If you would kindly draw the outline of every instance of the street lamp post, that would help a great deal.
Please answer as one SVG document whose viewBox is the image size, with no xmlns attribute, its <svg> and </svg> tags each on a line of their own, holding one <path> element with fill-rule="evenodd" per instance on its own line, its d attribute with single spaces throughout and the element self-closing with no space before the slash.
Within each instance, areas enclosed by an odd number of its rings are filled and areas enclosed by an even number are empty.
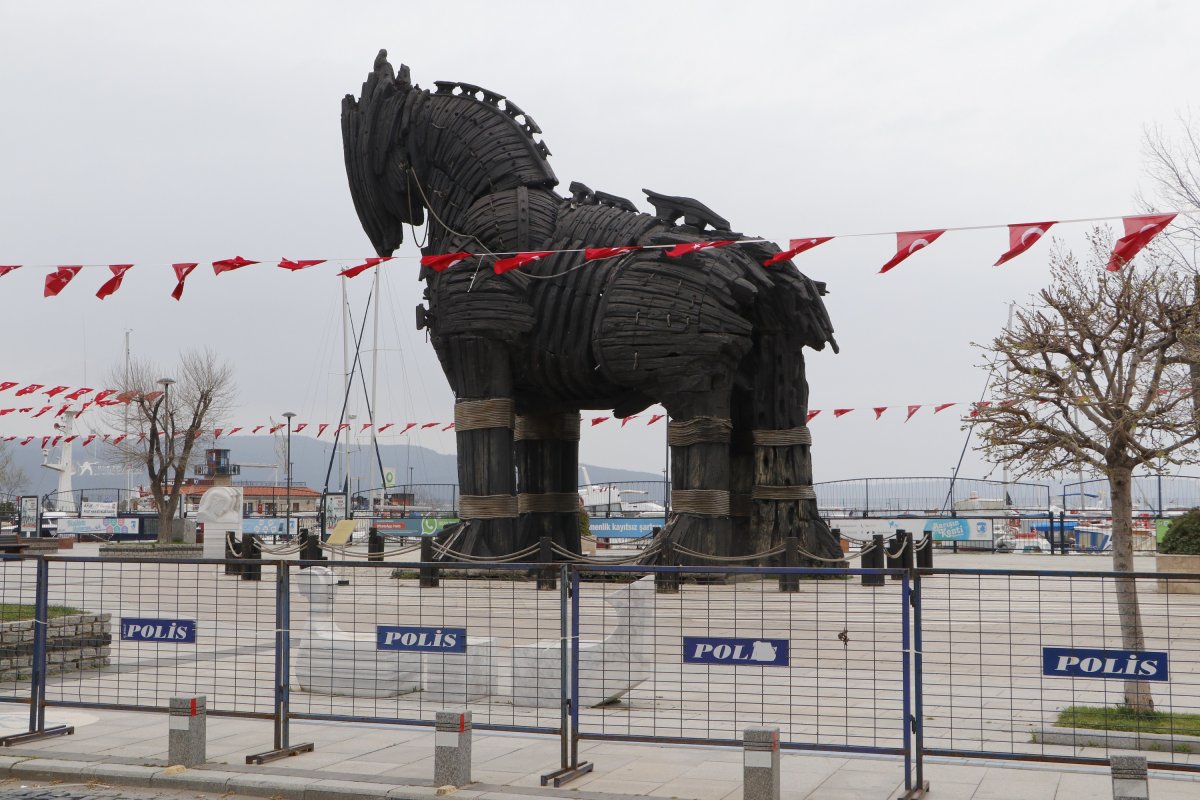
<svg viewBox="0 0 1200 800">
<path fill-rule="evenodd" d="M 285 453 L 286 507 L 285 517 L 286 521 L 285 532 L 289 537 L 291 534 L 290 520 L 291 516 L 291 498 L 292 464 L 290 453 L 290 443 L 292 428 L 292 418 L 297 415 L 293 412 L 284 412 L 283 415 L 287 421 L 287 432 Z"/>
</svg>

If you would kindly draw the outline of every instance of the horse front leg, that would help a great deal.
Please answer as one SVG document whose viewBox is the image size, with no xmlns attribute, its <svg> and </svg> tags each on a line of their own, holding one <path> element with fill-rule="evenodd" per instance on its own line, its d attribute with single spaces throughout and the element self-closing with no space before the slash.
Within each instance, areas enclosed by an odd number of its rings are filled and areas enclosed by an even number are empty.
<svg viewBox="0 0 1200 800">
<path fill-rule="evenodd" d="M 668 426 L 668 442 L 671 452 L 671 518 L 665 533 L 676 550 L 675 559 L 679 564 L 707 564 L 712 562 L 691 553 L 721 556 L 732 555 L 730 508 L 730 439 L 733 426 L 730 417 L 731 394 L 727 385 L 706 391 L 676 395 L 664 403 L 671 417 Z"/>
<path fill-rule="evenodd" d="M 572 553 L 581 554 L 579 516 L 581 503 L 578 491 L 578 455 L 580 432 L 579 411 L 568 413 L 517 416 L 514 438 L 518 480 L 518 538 L 522 548 L 540 542 L 542 537 L 549 537 L 554 544 Z"/>
<path fill-rule="evenodd" d="M 461 532 L 442 543 L 450 550 L 471 555 L 503 557 L 520 549 L 521 543 L 517 535 L 517 505 L 513 445 L 514 405 L 510 348 L 504 342 L 477 337 L 456 337 L 445 342 L 444 352 L 439 352 L 449 379 L 456 392 L 455 417 L 460 495 L 459 516 L 467 525 Z"/>
</svg>

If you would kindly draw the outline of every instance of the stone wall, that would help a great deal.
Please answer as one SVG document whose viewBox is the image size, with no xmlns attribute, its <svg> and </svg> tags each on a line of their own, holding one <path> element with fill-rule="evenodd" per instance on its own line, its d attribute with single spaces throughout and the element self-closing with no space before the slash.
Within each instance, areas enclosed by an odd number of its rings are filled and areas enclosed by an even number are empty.
<svg viewBox="0 0 1200 800">
<path fill-rule="evenodd" d="M 106 667 L 110 662 L 110 647 L 112 639 L 110 614 L 88 614 L 84 613 L 51 618 L 48 624 L 47 647 L 47 673 L 51 675 Z M 32 620 L 0 623 L 0 681 L 29 680 L 32 668 L 34 629 Z"/>
</svg>

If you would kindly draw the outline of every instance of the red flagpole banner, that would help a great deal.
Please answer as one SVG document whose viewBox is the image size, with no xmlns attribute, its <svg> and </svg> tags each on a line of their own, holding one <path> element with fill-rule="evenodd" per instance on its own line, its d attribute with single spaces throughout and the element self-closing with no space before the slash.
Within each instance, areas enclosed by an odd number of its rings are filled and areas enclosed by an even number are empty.
<svg viewBox="0 0 1200 800">
<path fill-rule="evenodd" d="M 907 410 L 907 415 L 905 421 L 906 424 L 916 413 L 922 406 L 920 405 L 908 405 Z"/>
<path fill-rule="evenodd" d="M 21 265 L 0 265 L 0 277 L 20 268 Z"/>
<path fill-rule="evenodd" d="M 584 253 L 584 262 L 605 259 L 634 252 L 643 249 L 639 246 L 617 246 L 615 247 L 593 247 L 585 248 Z"/>
<path fill-rule="evenodd" d="M 230 271 L 261 262 L 248 260 L 240 256 L 236 256 L 233 258 L 211 262 L 214 269 L 214 274 L 218 275 Z"/>
<path fill-rule="evenodd" d="M 322 259 L 292 261 L 286 258 L 279 260 L 278 267 L 291 271 L 297 271 L 321 264 L 326 262 Z"/>
<path fill-rule="evenodd" d="M 737 243 L 738 240 L 713 240 L 679 244 L 666 251 L 666 255 L 671 258 L 678 258 L 688 254 L 694 253 L 704 249 L 726 247 Z"/>
<path fill-rule="evenodd" d="M 1132 260 L 1159 233 L 1177 216 L 1173 213 L 1126 217 L 1123 220 L 1125 235 L 1117 241 L 1106 269 L 1110 271 L 1117 271 Z"/>
<path fill-rule="evenodd" d="M 423 256 L 420 260 L 421 265 L 428 267 L 437 272 L 441 272 L 462 261 L 473 257 L 471 253 L 459 251 L 454 253 Z"/>
<path fill-rule="evenodd" d="M 44 297 L 50 297 L 57 296 L 80 271 L 83 266 L 59 266 L 56 271 L 48 275 L 45 280 Z"/>
<path fill-rule="evenodd" d="M 926 247 L 938 239 L 946 230 L 931 230 L 904 232 L 897 233 L 897 253 L 878 271 L 882 274 L 890 271 L 917 251 Z"/>
<path fill-rule="evenodd" d="M 353 278 L 365 271 L 382 263 L 392 260 L 392 257 L 372 257 L 366 259 L 364 263 L 357 266 L 345 269 L 338 273 L 340 277 Z"/>
<path fill-rule="evenodd" d="M 530 263 L 541 260 L 547 256 L 551 255 L 556 251 L 537 251 L 535 252 L 524 252 L 510 257 L 497 260 L 494 265 L 493 268 L 495 274 L 502 274 Z"/>
<path fill-rule="evenodd" d="M 835 237 L 817 237 L 806 239 L 791 239 L 789 242 L 789 249 L 782 251 L 763 262 L 763 267 L 769 267 L 786 260 L 790 260 L 796 256 L 808 250 L 820 245 L 833 239 Z"/>
<path fill-rule="evenodd" d="M 181 300 L 184 288 L 185 281 L 187 277 L 198 265 L 198 263 L 174 263 L 172 266 L 177 279 L 177 284 L 171 293 L 171 297 L 178 301 Z"/>
<path fill-rule="evenodd" d="M 135 265 L 132 264 L 114 264 L 109 267 L 114 276 L 104 283 L 96 293 L 97 299 L 104 299 L 116 292 L 120 287 L 123 281 L 125 273 Z"/>
</svg>

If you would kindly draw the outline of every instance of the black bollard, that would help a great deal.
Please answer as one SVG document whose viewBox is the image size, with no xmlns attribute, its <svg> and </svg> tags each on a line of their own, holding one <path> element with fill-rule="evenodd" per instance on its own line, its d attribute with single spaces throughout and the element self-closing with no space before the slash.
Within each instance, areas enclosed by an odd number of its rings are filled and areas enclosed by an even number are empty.
<svg viewBox="0 0 1200 800">
<path fill-rule="evenodd" d="M 384 561 L 384 541 L 382 536 L 376 527 L 370 526 L 368 533 L 368 561 Z"/>
<path fill-rule="evenodd" d="M 916 567 L 922 569 L 933 569 L 933 532 L 925 532 L 921 540 L 923 546 L 916 553 Z"/>
<path fill-rule="evenodd" d="M 912 534 L 900 528 L 890 542 L 887 551 L 887 568 L 892 569 L 912 569 L 914 564 L 913 557 L 913 541 Z M 892 580 L 903 580 L 901 575 L 893 575 Z"/>
<path fill-rule="evenodd" d="M 885 547 L 883 535 L 874 535 L 870 545 L 861 553 L 861 568 L 866 569 L 881 569 L 884 565 Z M 863 574 L 862 579 L 862 586 L 881 586 L 885 584 L 884 575 L 871 574 Z"/>
<path fill-rule="evenodd" d="M 551 538 L 543 535 L 539 540 L 539 546 L 538 563 L 549 565 L 544 568 L 538 570 L 537 585 L 538 590 L 556 590 L 558 586 L 558 570 L 553 567 L 554 557 Z"/>
<path fill-rule="evenodd" d="M 783 567 L 793 568 L 799 566 L 799 551 L 798 540 L 793 532 L 784 537 L 785 550 L 783 554 L 784 558 Z M 799 591 L 799 575 L 795 573 L 781 573 L 779 579 L 779 592 L 793 593 Z"/>
<path fill-rule="evenodd" d="M 234 532 L 227 532 L 225 538 L 225 557 L 227 560 L 236 559 L 240 556 Z M 227 561 L 225 565 L 225 575 L 240 575 L 242 571 L 242 565 L 231 563 Z"/>
<path fill-rule="evenodd" d="M 301 561 L 318 561 L 325 560 L 320 547 L 321 543 L 319 529 L 308 528 L 301 531 L 302 547 L 300 554 Z"/>
<path fill-rule="evenodd" d="M 434 560 L 433 541 L 433 536 L 422 536 L 420 543 L 420 557 L 421 565 L 419 569 L 419 587 L 424 588 L 435 588 L 439 586 L 439 577 L 438 570 L 433 564 Z"/>
<path fill-rule="evenodd" d="M 242 538 L 242 558 L 257 562 L 261 562 L 261 541 L 258 536 L 251 534 L 244 534 Z M 261 581 L 262 568 L 261 563 L 243 564 L 241 575 L 242 580 Z"/>
</svg>

